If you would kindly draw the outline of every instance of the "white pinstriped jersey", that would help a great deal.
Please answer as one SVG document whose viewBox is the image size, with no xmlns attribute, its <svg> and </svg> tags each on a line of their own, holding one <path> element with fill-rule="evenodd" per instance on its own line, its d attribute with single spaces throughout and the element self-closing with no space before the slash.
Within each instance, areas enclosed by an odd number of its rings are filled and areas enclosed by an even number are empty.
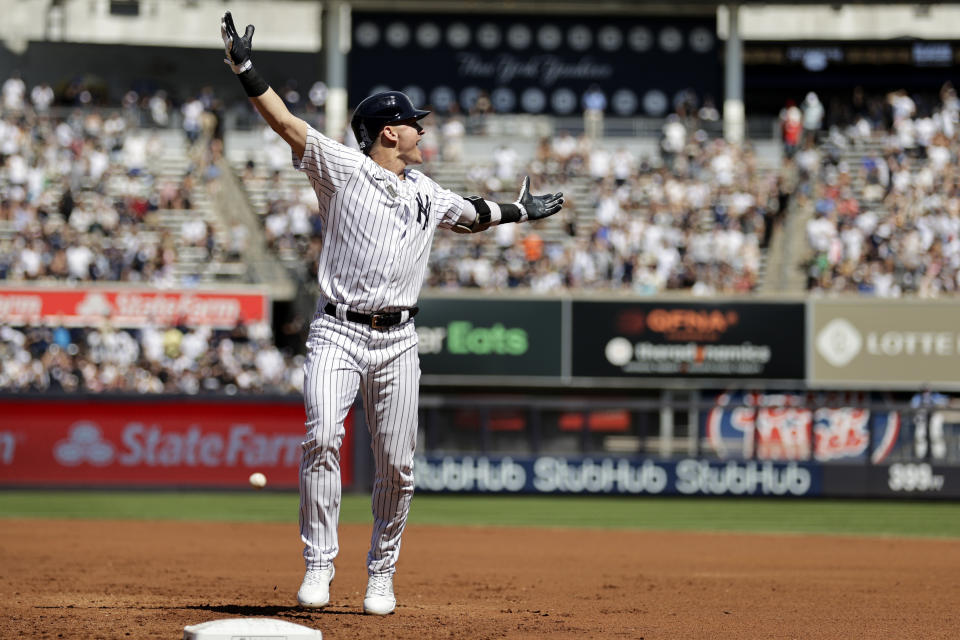
<svg viewBox="0 0 960 640">
<path fill-rule="evenodd" d="M 308 127 L 303 159 L 293 157 L 293 166 L 309 177 L 317 195 L 322 226 L 322 247 L 319 258 L 318 279 L 321 293 L 328 300 L 345 304 L 352 309 L 367 313 L 408 308 L 416 304 L 425 276 L 434 232 L 437 227 L 450 228 L 458 222 L 466 203 L 463 197 L 443 188 L 419 171 L 406 168 L 404 181 L 358 151 L 345 146 Z"/>
</svg>

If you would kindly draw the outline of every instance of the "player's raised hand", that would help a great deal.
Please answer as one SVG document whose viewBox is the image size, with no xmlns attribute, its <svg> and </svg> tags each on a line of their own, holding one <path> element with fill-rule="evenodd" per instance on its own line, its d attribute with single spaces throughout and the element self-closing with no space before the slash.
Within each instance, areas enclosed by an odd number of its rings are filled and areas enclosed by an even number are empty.
<svg viewBox="0 0 960 640">
<path fill-rule="evenodd" d="M 562 192 L 540 196 L 534 196 L 529 192 L 530 180 L 529 176 L 525 176 L 521 188 L 519 197 L 515 204 L 524 212 L 529 220 L 536 220 L 548 217 L 554 214 L 560 210 L 564 201 Z"/>
<path fill-rule="evenodd" d="M 253 67 L 250 58 L 252 48 L 252 39 L 255 29 L 252 24 L 247 25 L 244 36 L 240 37 L 237 31 L 230 11 L 227 11 L 221 19 L 221 33 L 224 43 L 226 57 L 223 61 L 228 64 L 237 75 Z"/>
</svg>

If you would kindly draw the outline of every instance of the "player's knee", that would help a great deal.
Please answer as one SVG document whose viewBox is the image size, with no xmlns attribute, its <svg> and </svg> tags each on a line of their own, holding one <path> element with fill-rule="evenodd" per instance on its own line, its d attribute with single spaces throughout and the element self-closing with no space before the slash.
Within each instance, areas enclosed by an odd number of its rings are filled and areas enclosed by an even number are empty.
<svg viewBox="0 0 960 640">
<path fill-rule="evenodd" d="M 340 457 L 340 448 L 339 441 L 310 438 L 301 443 L 302 455 L 302 468 L 325 468 L 333 470 L 339 469 Z"/>
<path fill-rule="evenodd" d="M 331 446 L 339 448 L 345 433 L 343 424 L 318 418 L 306 421 L 306 438 L 304 445 L 310 444 L 312 446 L 331 447 Z"/>
<path fill-rule="evenodd" d="M 389 459 L 377 470 L 380 481 L 389 486 L 396 488 L 412 488 L 414 483 L 413 469 L 411 463 L 405 463 L 395 459 Z"/>
</svg>

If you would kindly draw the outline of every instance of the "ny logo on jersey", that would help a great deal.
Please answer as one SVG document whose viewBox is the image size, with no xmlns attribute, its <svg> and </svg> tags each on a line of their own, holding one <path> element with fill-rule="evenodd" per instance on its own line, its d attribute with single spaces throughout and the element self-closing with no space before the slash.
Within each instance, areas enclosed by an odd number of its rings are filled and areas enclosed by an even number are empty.
<svg viewBox="0 0 960 640">
<path fill-rule="evenodd" d="M 424 196 L 424 199 L 421 199 L 421 195 L 418 193 L 416 197 L 418 210 L 417 211 L 417 222 L 420 223 L 422 218 L 422 229 L 425 230 L 429 219 L 430 201 L 429 196 Z"/>
</svg>

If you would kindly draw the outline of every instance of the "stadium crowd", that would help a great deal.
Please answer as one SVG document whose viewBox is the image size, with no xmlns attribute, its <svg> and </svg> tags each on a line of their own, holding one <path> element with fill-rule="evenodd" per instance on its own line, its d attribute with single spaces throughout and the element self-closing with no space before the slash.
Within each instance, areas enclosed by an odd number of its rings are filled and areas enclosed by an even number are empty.
<svg viewBox="0 0 960 640">
<path fill-rule="evenodd" d="M 25 81 L 15 74 L 0 86 L 0 282 L 80 284 L 86 282 L 128 282 L 164 288 L 194 286 L 198 274 L 184 270 L 180 256 L 188 249 L 198 253 L 200 267 L 212 259 L 240 261 L 245 249 L 246 235 L 232 228 L 222 241 L 210 223 L 195 212 L 197 191 L 216 179 L 216 154 L 222 150 L 211 115 L 215 105 L 209 94 L 188 99 L 174 115 L 171 100 L 161 91 L 143 97 L 127 91 L 120 108 L 101 108 L 85 88 L 71 85 L 72 96 L 55 101 L 53 89 L 43 83 L 28 90 Z M 230 331 L 180 326 L 127 329 L 108 326 L 68 327 L 36 324 L 22 326 L 0 323 L 0 391 L 27 391 L 175 393 L 299 392 L 302 358 L 279 350 L 268 325 L 239 326 Z M 156 134 L 175 120 L 182 126 L 190 154 L 189 165 L 182 175 L 163 174 L 158 161 L 163 152 L 163 139 Z M 163 219 L 170 211 L 179 213 L 174 224 Z"/>
<path fill-rule="evenodd" d="M 68 328 L 60 326 L 39 326 L 17 327 L 0 325 L 0 391 L 133 392 L 140 394 L 184 393 L 288 393 L 302 391 L 303 355 L 285 355 L 277 348 L 270 326 L 260 323 L 238 326 L 232 330 L 214 330 L 207 327 L 148 327 L 140 329 L 118 329 L 106 324 L 95 327 Z"/>
<path fill-rule="evenodd" d="M 761 168 L 750 145 L 738 146 L 705 135 L 696 114 L 688 117 L 673 116 L 666 123 L 659 156 L 642 159 L 626 148 L 608 149 L 589 136 L 563 132 L 554 139 L 541 139 L 532 157 L 524 162 L 512 147 L 500 146 L 490 162 L 464 162 L 462 151 L 463 123 L 457 115 L 442 122 L 426 122 L 429 133 L 423 140 L 426 174 L 443 162 L 463 166 L 466 192 L 497 201 L 513 201 L 521 175 L 530 175 L 534 191 L 564 191 L 567 203 L 559 216 L 537 225 L 504 225 L 489 233 L 471 237 L 436 234 L 426 286 L 440 288 L 530 289 L 536 291 L 587 288 L 626 290 L 649 294 L 669 289 L 684 289 L 699 294 L 751 292 L 757 285 L 762 250 L 782 206 L 776 171 Z M 299 189 L 283 179 L 290 153 L 268 135 L 260 152 L 264 160 L 249 159 L 242 171 L 242 180 L 249 190 L 265 192 L 265 205 L 260 209 L 269 246 L 312 264 L 320 246 L 316 238 L 320 225 L 314 194 L 305 180 Z"/>
<path fill-rule="evenodd" d="M 810 254 L 807 264 L 807 288 L 812 291 L 836 293 L 846 292 L 885 297 L 908 295 L 934 297 L 954 294 L 960 287 L 960 174 L 957 169 L 960 100 L 949 82 L 940 91 L 939 100 L 928 104 L 914 99 L 905 91 L 893 91 L 883 99 L 866 99 L 856 93 L 853 102 L 828 129 L 819 143 L 811 137 L 795 155 L 801 178 L 797 204 L 810 215 L 806 230 Z"/>
<path fill-rule="evenodd" d="M 39 84 L 28 93 L 22 79 L 15 76 L 3 82 L 0 124 L 0 280 L 15 281 L 50 280 L 71 282 L 94 281 L 142 282 L 157 286 L 190 286 L 199 275 L 175 270 L 182 247 L 195 247 L 205 259 L 239 260 L 243 252 L 245 237 L 231 228 L 222 241 L 211 224 L 193 211 L 197 188 L 215 177 L 211 163 L 199 158 L 189 164 L 183 175 L 162 174 L 159 162 L 164 143 L 155 130 L 139 127 L 126 109 L 102 110 L 96 107 L 53 111 L 49 86 Z M 199 127 L 207 110 L 198 97 L 183 104 L 184 126 L 188 139 L 194 127 Z M 167 102 L 154 96 L 143 102 L 162 124 Z M 181 211 L 183 220 L 175 225 L 165 224 L 162 213 L 169 210 Z"/>
<path fill-rule="evenodd" d="M 624 290 L 650 294 L 669 289 L 686 289 L 697 295 L 752 291 L 757 283 L 764 230 L 776 211 L 775 175 L 761 171 L 749 146 L 738 147 L 706 136 L 695 120 L 684 121 L 677 115 L 667 121 L 659 158 L 639 158 L 626 148 L 607 149 L 585 134 L 577 139 L 567 131 L 552 140 L 541 140 L 531 161 L 522 166 L 509 148 L 500 148 L 492 166 L 475 165 L 468 169 L 468 188 L 496 201 L 513 200 L 519 175 L 530 174 L 535 190 L 548 191 L 561 190 L 570 196 L 560 216 L 562 233 L 551 233 L 548 225 L 509 225 L 496 229 L 492 252 L 489 240 L 478 238 L 466 243 L 443 236 L 436 241 L 428 285 L 438 287 L 530 288 L 535 291 L 589 288 Z M 576 183 L 587 186 L 575 200 Z"/>
<path fill-rule="evenodd" d="M 747 292 L 757 288 L 761 255 L 792 191 L 812 216 L 807 226 L 810 255 L 807 265 L 808 289 L 885 296 L 913 293 L 930 296 L 956 291 L 960 258 L 955 187 L 956 128 L 960 102 L 948 83 L 935 104 L 919 103 L 902 90 L 880 99 L 855 91 L 851 100 L 824 107 L 813 93 L 783 111 L 785 159 L 781 168 L 760 169 L 749 145 L 735 146 L 708 137 L 698 125 L 704 111 L 680 110 L 665 123 L 658 157 L 640 158 L 623 148 L 610 151 L 585 134 L 578 139 L 566 132 L 540 142 L 532 159 L 524 164 L 511 148 L 499 148 L 491 163 L 466 163 L 467 188 L 497 201 L 513 197 L 518 175 L 531 174 L 535 189 L 566 190 L 577 181 L 590 185 L 585 196 L 569 200 L 559 225 L 505 226 L 484 237 L 465 240 L 438 233 L 427 284 L 433 287 L 529 288 L 538 291 L 591 287 L 650 293 L 681 288 L 696 294 Z M 29 88 L 16 74 L 2 84 L 3 117 L 0 121 L 0 280 L 124 280 L 167 286 L 191 284 L 174 277 L 180 247 L 195 246 L 208 258 L 239 260 L 248 241 L 241 228 L 220 234 L 205 220 L 185 220 L 178 230 L 157 223 L 157 210 L 190 209 L 195 189 L 216 175 L 199 161 L 177 180 L 159 180 L 151 163 L 158 155 L 158 138 L 131 124 L 130 110 L 149 113 L 153 125 L 168 126 L 174 106 L 163 92 L 142 96 L 128 91 L 120 109 L 104 114 L 90 106 L 52 117 L 53 89 L 43 84 Z M 271 167 L 263 216 L 265 240 L 274 250 L 310 259 L 318 250 L 319 217 L 309 189 L 285 188 L 279 176 L 289 159 L 282 153 L 266 161 Z M 435 124 L 423 145 L 427 161 L 463 162 L 464 119 L 456 116 Z M 204 91 L 179 107 L 179 119 L 189 140 L 196 140 L 218 108 L 215 97 Z M 242 180 L 253 185 L 258 177 L 251 164 Z M 83 89 L 77 89 L 72 104 L 85 105 Z"/>
<path fill-rule="evenodd" d="M 568 132 L 541 142 L 530 162 L 521 162 L 512 148 L 499 149 L 492 163 L 467 163 L 467 189 L 495 200 L 514 199 L 518 176 L 530 173 L 535 189 L 557 189 L 573 195 L 577 181 L 589 186 L 578 202 L 569 196 L 560 231 L 556 225 L 507 225 L 484 237 L 465 240 L 438 233 L 427 285 L 434 287 L 528 288 L 538 291 L 578 288 L 606 288 L 647 293 L 682 288 L 697 294 L 748 292 L 757 286 L 761 252 L 781 205 L 776 188 L 776 172 L 759 170 L 752 150 L 709 138 L 699 126 L 700 117 L 715 118 L 717 113 L 681 108 L 665 123 L 659 156 L 640 159 L 627 149 L 608 150 L 586 134 L 577 139 Z M 58 123 L 40 115 L 48 106 L 31 98 L 17 77 L 4 83 L 6 132 L 22 141 L 30 131 L 39 131 L 30 144 L 13 142 L 8 166 L 34 166 L 37 180 L 46 179 L 44 187 L 22 199 L 16 188 L 22 172 L 6 171 L 0 188 L 13 193 L 0 217 L 15 220 L 15 236 L 5 238 L 0 255 L 0 277 L 11 279 L 131 280 L 167 286 L 192 284 L 174 279 L 179 247 L 196 246 L 209 258 L 239 259 L 247 240 L 239 228 L 222 235 L 202 220 L 186 220 L 180 230 L 157 226 L 155 211 L 171 208 L 189 209 L 196 185 L 210 179 L 198 162 L 178 183 L 158 181 L 154 169 L 143 162 L 158 157 L 157 139 L 131 126 L 121 113 L 148 113 L 152 126 L 169 125 L 173 106 L 163 92 L 141 97 L 131 90 L 123 98 L 123 110 L 105 119 L 91 108 L 75 111 Z M 250 164 L 241 177 L 247 187 L 266 189 L 266 205 L 260 210 L 266 243 L 278 253 L 296 257 L 309 266 L 318 249 L 319 216 L 309 184 L 299 189 L 285 186 L 280 174 L 289 164 L 289 155 L 267 132 L 264 139 L 266 178 Z M 462 141 L 468 125 L 479 116 L 473 113 L 432 123 L 423 144 L 428 173 L 433 161 L 462 162 Z M 189 140 L 196 141 L 204 127 L 205 114 L 218 112 L 216 98 L 207 90 L 180 106 L 180 121 Z M 45 161 L 60 154 L 60 166 Z"/>
<path fill-rule="evenodd" d="M 464 168 L 464 190 L 498 201 L 514 200 L 519 176 L 530 174 L 534 191 L 565 191 L 568 203 L 559 215 L 538 225 L 506 225 L 473 237 L 437 233 L 426 286 L 444 289 L 482 287 L 489 290 L 526 288 L 539 293 L 575 289 L 605 289 L 646 294 L 683 289 L 695 295 L 750 292 L 758 287 L 763 253 L 792 199 L 797 212 L 807 216 L 808 289 L 882 296 L 950 294 L 960 279 L 960 181 L 956 167 L 960 100 L 948 84 L 936 103 L 925 104 L 898 90 L 881 100 L 855 95 L 850 104 L 823 106 L 814 94 L 783 111 L 784 157 L 779 167 L 762 167 L 750 145 L 733 145 L 704 133 L 703 122 L 717 117 L 715 111 L 680 108 L 665 121 L 656 154 L 644 158 L 625 148 L 607 149 L 594 136 L 565 133 L 540 140 L 530 159 L 503 145 L 485 162 L 465 157 L 462 140 L 477 114 L 434 121 L 423 144 L 428 174 L 440 163 Z M 222 234 L 192 212 L 198 191 L 216 183 L 223 149 L 216 97 L 205 91 L 176 107 L 164 93 L 126 93 L 119 108 L 100 110 L 77 90 L 67 111 L 59 110 L 49 85 L 31 87 L 14 75 L 0 86 L 0 282 L 49 281 L 125 281 L 167 287 L 195 285 L 196 275 L 182 272 L 182 252 L 201 252 L 200 264 L 216 259 L 242 261 L 248 239 L 241 228 Z M 269 327 L 256 325 L 223 332 L 184 326 L 139 328 L 0 326 L 0 390 L 175 392 L 298 391 L 303 358 L 278 347 Z M 309 282 L 319 250 L 320 217 L 308 182 L 288 183 L 289 150 L 266 131 L 261 156 L 240 169 L 242 184 L 266 193 L 260 212 L 266 244 L 306 266 Z M 157 165 L 163 146 L 157 129 L 181 125 L 192 155 L 189 168 L 180 176 L 162 176 Z M 177 227 L 162 223 L 163 212 L 181 211 Z"/>
</svg>

